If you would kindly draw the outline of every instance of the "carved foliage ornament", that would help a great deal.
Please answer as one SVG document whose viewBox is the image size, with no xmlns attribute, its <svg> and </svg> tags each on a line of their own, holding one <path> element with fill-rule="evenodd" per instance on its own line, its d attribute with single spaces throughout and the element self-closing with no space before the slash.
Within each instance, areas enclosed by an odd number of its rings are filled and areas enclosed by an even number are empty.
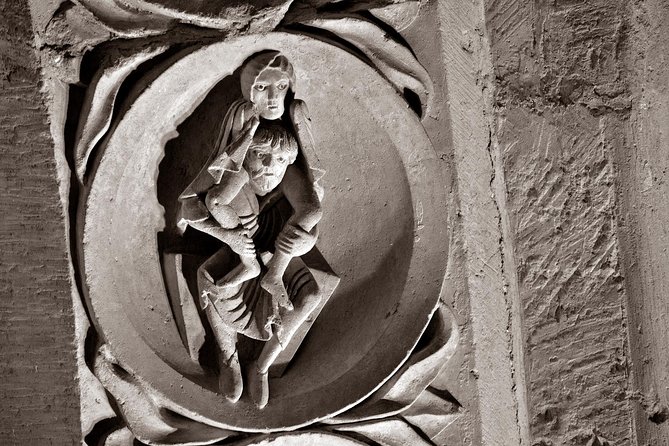
<svg viewBox="0 0 669 446">
<path fill-rule="evenodd" d="M 447 257 L 446 190 L 420 116 L 430 107 L 430 79 L 408 48 L 390 39 L 374 22 L 355 16 L 316 16 L 302 21 L 308 33 L 282 32 L 243 35 L 178 51 L 160 43 L 120 57 L 96 73 L 83 99 L 73 160 L 81 191 L 76 226 L 81 291 L 95 331 L 94 342 L 87 343 L 89 365 L 112 401 L 119 421 L 97 438 L 105 444 L 122 444 L 133 439 L 149 444 L 367 444 L 425 444 L 454 418 L 459 407 L 429 385 L 458 345 L 458 333 L 440 297 Z M 104 3 L 87 0 L 83 4 L 109 25 L 111 11 L 124 3 Z M 170 6 L 137 1 L 137 8 L 161 12 L 156 17 L 169 16 Z M 408 88 L 419 98 L 421 106 L 413 112 L 402 95 Z M 224 15 L 209 14 L 186 20 L 223 20 Z"/>
</svg>

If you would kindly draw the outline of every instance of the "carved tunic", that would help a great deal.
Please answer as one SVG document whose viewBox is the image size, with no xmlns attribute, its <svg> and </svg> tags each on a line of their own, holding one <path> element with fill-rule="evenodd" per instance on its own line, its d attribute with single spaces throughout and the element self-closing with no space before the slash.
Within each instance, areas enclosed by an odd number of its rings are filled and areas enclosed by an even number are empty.
<svg viewBox="0 0 669 446">
<path fill-rule="evenodd" d="M 213 305 L 224 323 L 235 331 L 257 340 L 269 340 L 273 334 L 272 326 L 267 326 L 268 319 L 272 314 L 272 296 L 259 285 L 267 270 L 263 265 L 262 272 L 258 277 L 247 281 L 236 287 L 213 287 L 200 281 L 199 288 L 209 290 L 210 294 L 200 300 L 202 306 Z M 264 197 L 260 197 L 260 202 L 249 186 L 245 186 L 240 194 L 231 204 L 239 210 L 257 208 L 260 212 L 241 217 L 242 223 L 248 229 L 261 259 L 267 260 L 274 251 L 274 244 L 277 236 L 292 213 L 290 205 L 281 193 L 280 188 Z M 304 297 L 303 294 L 315 291 L 317 287 L 311 272 L 300 258 L 293 258 L 284 276 L 284 284 L 292 302 Z M 225 276 L 238 262 L 238 258 L 229 247 L 225 246 L 211 258 L 216 270 L 209 272 L 215 280 Z"/>
</svg>

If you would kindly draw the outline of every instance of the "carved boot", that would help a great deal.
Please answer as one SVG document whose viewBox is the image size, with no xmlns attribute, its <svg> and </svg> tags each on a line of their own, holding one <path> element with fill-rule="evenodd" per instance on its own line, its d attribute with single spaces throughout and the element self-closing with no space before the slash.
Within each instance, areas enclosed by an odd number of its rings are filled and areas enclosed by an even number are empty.
<svg viewBox="0 0 669 446">
<path fill-rule="evenodd" d="M 235 352 L 229 359 L 225 360 L 222 353 L 219 354 L 219 392 L 232 403 L 236 403 L 241 397 L 243 389 L 243 384 L 241 370 L 237 352 Z"/>
<path fill-rule="evenodd" d="M 217 283 L 218 286 L 227 287 L 234 287 L 240 285 L 240 284 L 256 277 L 260 274 L 261 270 L 260 264 L 255 256 L 240 256 L 240 263 L 221 279 Z"/>
<path fill-rule="evenodd" d="M 256 361 L 249 364 L 248 370 L 247 383 L 250 396 L 252 400 L 259 409 L 263 409 L 267 404 L 269 399 L 269 395 L 268 372 L 261 372 Z"/>
</svg>

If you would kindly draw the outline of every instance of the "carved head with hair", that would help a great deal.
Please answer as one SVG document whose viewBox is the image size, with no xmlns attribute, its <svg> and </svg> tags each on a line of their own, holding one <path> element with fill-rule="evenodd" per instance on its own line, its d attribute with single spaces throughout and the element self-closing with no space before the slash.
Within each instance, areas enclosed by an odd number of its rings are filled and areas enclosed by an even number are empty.
<svg viewBox="0 0 669 446">
<path fill-rule="evenodd" d="M 295 162 L 298 152 L 298 144 L 293 134 L 279 124 L 273 123 L 258 127 L 244 161 L 244 166 L 250 176 L 250 185 L 257 195 L 263 196 L 275 189 L 282 181 L 288 166 Z"/>
<path fill-rule="evenodd" d="M 265 119 L 272 120 L 279 119 L 285 111 L 285 98 L 289 90 L 294 90 L 295 78 L 293 67 L 286 57 L 276 51 L 263 51 L 252 56 L 246 60 L 242 68 L 240 81 L 243 97 L 254 105 L 257 115 Z"/>
</svg>

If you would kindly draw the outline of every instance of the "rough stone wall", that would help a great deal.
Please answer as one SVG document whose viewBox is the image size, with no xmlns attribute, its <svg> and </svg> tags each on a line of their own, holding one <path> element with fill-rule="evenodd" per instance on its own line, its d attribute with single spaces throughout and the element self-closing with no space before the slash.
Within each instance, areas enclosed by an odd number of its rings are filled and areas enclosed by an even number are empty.
<svg viewBox="0 0 669 446">
<path fill-rule="evenodd" d="M 626 331 L 624 312 L 625 297 L 621 274 L 614 216 L 615 198 L 611 146 L 599 128 L 608 126 L 605 118 L 594 117 L 582 109 L 574 108 L 555 113 L 546 111 L 539 119 L 523 110 L 510 110 L 500 123 L 499 137 L 503 148 L 511 226 L 514 233 L 522 315 L 524 319 L 526 372 L 530 422 L 534 439 L 544 438 L 558 444 L 578 444 L 596 434 L 616 444 L 626 444 L 630 439 L 629 404 L 626 397 L 627 382 Z"/>
<path fill-rule="evenodd" d="M 617 202 L 615 156 L 624 144 L 624 128 L 630 103 L 624 72 L 626 2 L 602 0 L 584 2 L 491 0 L 487 2 L 486 17 L 495 74 L 496 97 L 495 102 L 497 151 L 506 182 L 506 208 L 516 264 L 506 264 L 516 272 L 522 323 L 523 351 L 525 366 L 530 442 L 536 445 L 634 444 L 634 437 L 630 404 L 626 315 L 627 302 L 622 269 L 616 213 Z"/>
<path fill-rule="evenodd" d="M 0 257 L 0 377 L 0 444 L 80 444 L 79 407 L 76 391 L 76 358 L 73 344 L 74 334 L 71 291 L 62 211 L 55 171 L 54 154 L 47 113 L 40 90 L 40 76 L 39 63 L 32 48 L 33 36 L 29 11 L 25 1 L 1 0 L 0 5 L 0 165 Z"/>
</svg>

